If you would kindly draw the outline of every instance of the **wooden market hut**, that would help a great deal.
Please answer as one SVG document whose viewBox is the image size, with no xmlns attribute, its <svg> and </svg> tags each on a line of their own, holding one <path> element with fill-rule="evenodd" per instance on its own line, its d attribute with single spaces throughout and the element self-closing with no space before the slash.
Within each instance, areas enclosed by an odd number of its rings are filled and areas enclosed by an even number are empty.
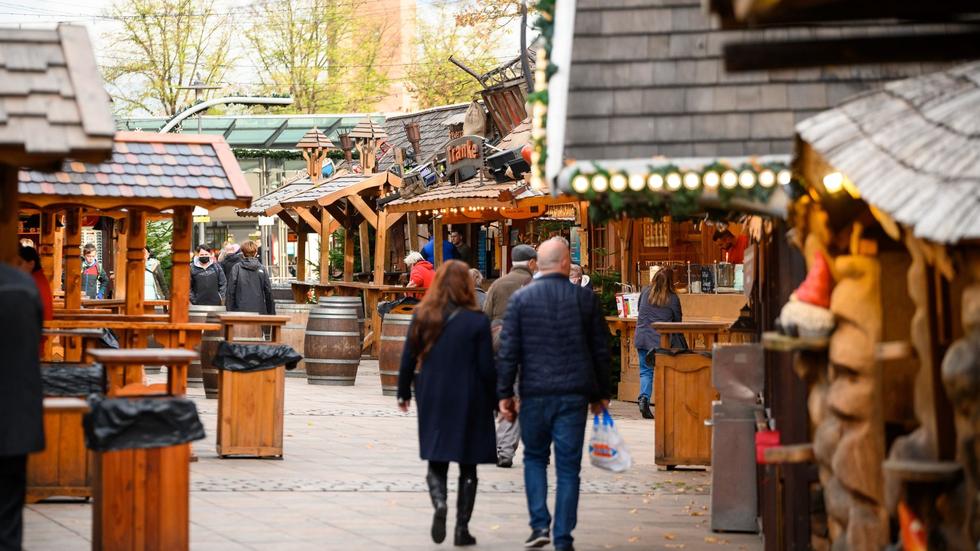
<svg viewBox="0 0 980 551">
<path fill-rule="evenodd" d="M 792 218 L 800 247 L 811 267 L 819 254 L 828 259 L 834 282 L 830 307 L 838 322 L 825 346 L 795 356 L 795 370 L 808 385 L 812 454 L 807 457 L 819 468 L 831 544 L 852 549 L 880 549 L 897 540 L 894 527 L 900 526 L 903 539 L 913 536 L 932 549 L 974 549 L 980 538 L 980 470 L 977 453 L 980 386 L 980 196 L 980 176 L 975 159 L 980 148 L 980 61 L 893 83 L 880 90 L 855 97 L 798 124 L 797 169 L 808 187 L 793 205 Z"/>
</svg>

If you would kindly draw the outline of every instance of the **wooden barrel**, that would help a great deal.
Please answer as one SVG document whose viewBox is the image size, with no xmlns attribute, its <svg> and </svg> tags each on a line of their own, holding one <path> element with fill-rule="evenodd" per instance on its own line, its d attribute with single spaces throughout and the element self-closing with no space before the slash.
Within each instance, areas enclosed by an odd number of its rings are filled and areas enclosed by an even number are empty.
<svg viewBox="0 0 980 551">
<path fill-rule="evenodd" d="M 357 318 L 358 328 L 361 340 L 363 341 L 365 333 L 365 311 L 363 302 L 360 296 L 324 296 L 319 298 L 319 305 L 334 308 L 346 308 L 355 309 L 357 313 Z"/>
<path fill-rule="evenodd" d="M 282 343 L 289 345 L 300 354 L 305 356 L 305 335 L 310 311 L 316 306 L 311 304 L 297 304 L 290 301 L 280 301 L 276 300 L 276 310 L 278 315 L 287 315 L 291 318 L 282 328 Z M 285 376 L 290 377 L 307 377 L 305 360 L 298 363 L 296 369 L 286 371 Z"/>
<path fill-rule="evenodd" d="M 286 283 L 284 284 L 276 284 L 272 285 L 272 296 L 275 301 L 286 301 L 293 302 L 293 292 L 290 284 Z"/>
<path fill-rule="evenodd" d="M 354 385 L 357 370 L 360 360 L 361 343 L 357 323 L 357 314 L 355 310 L 344 308 L 334 308 L 320 305 L 310 311 L 305 334 L 306 368 L 308 384 L 348 386 Z"/>
<path fill-rule="evenodd" d="M 389 314 L 385 315 L 382 325 L 380 351 L 378 359 L 382 391 L 382 395 L 391 396 L 397 394 L 397 386 L 398 374 L 403 350 L 412 316 L 407 314 Z"/>
<path fill-rule="evenodd" d="M 203 332 L 201 343 L 199 347 L 200 361 L 189 364 L 188 373 L 188 386 L 199 386 L 192 383 L 194 377 L 199 377 L 200 385 L 204 387 L 206 397 L 216 399 L 218 390 L 218 370 L 213 364 L 213 360 L 217 352 L 218 345 L 223 339 L 220 329 Z M 220 323 L 218 314 L 225 311 L 225 306 L 191 305 L 189 312 L 190 321 L 212 323 Z M 199 369 L 200 375 L 195 375 L 195 368 Z"/>
</svg>

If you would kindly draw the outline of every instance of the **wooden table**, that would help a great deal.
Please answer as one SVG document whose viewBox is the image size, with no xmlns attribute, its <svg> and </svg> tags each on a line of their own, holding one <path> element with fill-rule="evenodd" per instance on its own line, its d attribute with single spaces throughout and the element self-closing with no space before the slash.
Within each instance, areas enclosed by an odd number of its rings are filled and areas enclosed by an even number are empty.
<svg viewBox="0 0 980 551">
<path fill-rule="evenodd" d="M 271 336 L 264 344 L 280 344 L 282 340 L 282 327 L 290 320 L 290 316 L 280 315 L 264 315 L 246 312 L 219 312 L 218 316 L 224 340 L 228 342 L 240 342 L 255 343 L 255 341 L 236 340 L 233 329 L 237 326 L 246 326 L 271 327 Z"/>
<path fill-rule="evenodd" d="M 181 396 L 186 394 L 187 372 L 188 365 L 199 357 L 198 353 L 183 349 L 140 348 L 136 349 L 103 349 L 93 350 L 89 353 L 96 362 L 103 364 L 105 371 L 107 397 L 153 395 L 164 394 L 170 396 Z M 162 365 L 167 367 L 167 384 L 161 385 L 144 385 L 142 380 L 137 381 L 128 373 L 134 366 L 141 367 L 145 365 Z"/>
<path fill-rule="evenodd" d="M 101 329 L 87 328 L 72 329 L 62 328 L 57 329 L 51 328 L 44 328 L 41 333 L 45 337 L 59 337 L 63 348 L 62 359 L 66 362 L 78 362 L 84 359 L 87 351 L 98 347 L 102 340 L 103 333 Z M 46 342 L 44 348 L 45 352 L 42 356 L 42 360 L 53 361 L 54 357 L 52 343 Z"/>
</svg>

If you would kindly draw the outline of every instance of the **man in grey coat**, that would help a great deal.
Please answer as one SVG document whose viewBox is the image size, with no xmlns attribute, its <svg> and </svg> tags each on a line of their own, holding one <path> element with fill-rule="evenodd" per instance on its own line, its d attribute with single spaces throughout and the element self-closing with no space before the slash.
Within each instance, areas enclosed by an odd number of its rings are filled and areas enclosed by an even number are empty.
<svg viewBox="0 0 980 551">
<path fill-rule="evenodd" d="M 491 285 L 483 305 L 484 312 L 491 320 L 491 329 L 494 340 L 494 350 L 499 347 L 498 339 L 509 300 L 516 291 L 530 283 L 537 268 L 537 253 L 533 247 L 526 245 L 517 245 L 511 250 L 512 268 L 510 272 L 497 280 Z M 498 420 L 497 433 L 497 466 L 503 468 L 511 468 L 520 440 L 520 427 L 516 420 L 510 421 L 500 416 Z"/>
<path fill-rule="evenodd" d="M 251 241 L 246 241 L 240 245 L 244 260 L 233 266 L 226 288 L 226 307 L 228 311 L 254 312 L 261 314 L 276 314 L 274 299 L 272 298 L 271 283 L 267 272 L 257 258 L 258 249 L 256 244 Z"/>
</svg>

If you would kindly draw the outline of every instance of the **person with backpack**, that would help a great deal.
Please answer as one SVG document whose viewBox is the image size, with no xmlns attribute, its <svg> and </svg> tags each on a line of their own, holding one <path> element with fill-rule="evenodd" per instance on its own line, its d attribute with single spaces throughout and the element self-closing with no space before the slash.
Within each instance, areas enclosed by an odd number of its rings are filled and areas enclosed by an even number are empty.
<svg viewBox="0 0 980 551">
<path fill-rule="evenodd" d="M 197 253 L 192 261 L 191 274 L 190 302 L 195 305 L 220 305 L 224 302 L 226 287 L 226 278 L 223 268 L 216 262 L 207 244 L 200 244 L 197 249 Z"/>
<path fill-rule="evenodd" d="M 228 311 L 234 311 L 253 312 L 261 314 L 276 314 L 269 275 L 257 258 L 258 248 L 254 242 L 246 241 L 241 244 L 242 261 L 232 266 L 231 275 L 226 286 L 226 307 Z"/>
</svg>

